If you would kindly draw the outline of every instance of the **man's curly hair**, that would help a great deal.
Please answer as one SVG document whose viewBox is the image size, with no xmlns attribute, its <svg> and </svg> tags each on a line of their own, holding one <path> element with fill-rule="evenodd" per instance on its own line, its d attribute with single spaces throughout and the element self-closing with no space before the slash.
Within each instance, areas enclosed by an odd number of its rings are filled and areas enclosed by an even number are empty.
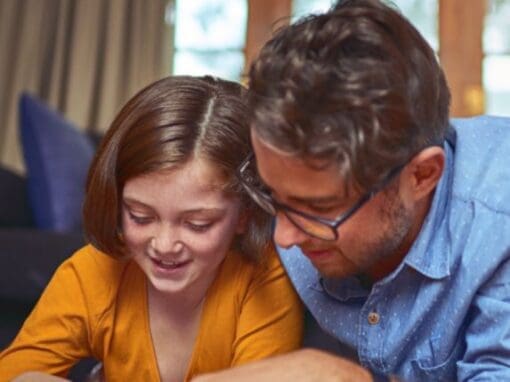
<svg viewBox="0 0 510 382">
<path fill-rule="evenodd" d="M 358 189 L 367 189 L 381 181 L 392 169 L 407 162 L 417 152 L 427 146 L 442 143 L 448 126 L 450 95 L 444 74 L 433 51 L 422 36 L 399 11 L 377 0 L 344 0 L 326 13 L 307 17 L 278 31 L 263 48 L 251 67 L 249 72 L 251 125 L 262 139 L 280 149 L 304 158 L 310 157 L 332 160 L 338 164 L 343 176 Z"/>
</svg>

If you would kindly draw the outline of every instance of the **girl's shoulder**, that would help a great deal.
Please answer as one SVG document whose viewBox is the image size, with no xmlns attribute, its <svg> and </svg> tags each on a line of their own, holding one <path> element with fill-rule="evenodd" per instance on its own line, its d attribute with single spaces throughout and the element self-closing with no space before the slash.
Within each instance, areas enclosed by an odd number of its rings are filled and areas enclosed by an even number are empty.
<svg viewBox="0 0 510 382">
<path fill-rule="evenodd" d="M 228 254 L 226 258 L 226 262 L 233 266 L 240 267 L 255 273 L 260 272 L 264 272 L 272 268 L 277 267 L 281 267 L 281 263 L 276 249 L 272 243 L 268 243 L 263 251 L 256 260 L 249 258 L 238 251 L 232 249 Z"/>
<path fill-rule="evenodd" d="M 128 260 L 120 260 L 107 255 L 89 244 L 83 247 L 77 251 L 58 268 L 54 277 L 59 280 L 59 284 L 68 285 L 73 288 L 79 288 L 84 297 L 85 301 L 95 301 L 92 305 L 101 310 L 101 307 L 110 306 L 118 294 L 119 289 L 123 283 L 123 279 L 130 273 L 136 273 L 136 267 L 133 267 L 133 262 Z"/>
<path fill-rule="evenodd" d="M 261 280 L 285 273 L 276 250 L 272 244 L 268 244 L 265 250 L 257 260 L 249 259 L 238 251 L 233 250 L 228 253 L 221 267 L 219 277 L 224 282 L 230 284 L 236 284 L 235 288 L 246 287 L 258 280 Z"/>
<path fill-rule="evenodd" d="M 91 282 L 96 284 L 104 282 L 110 283 L 120 277 L 130 262 L 130 261 L 117 259 L 102 252 L 89 244 L 76 251 L 73 255 L 62 264 L 61 268 L 71 268 L 79 278 L 85 282 Z"/>
</svg>

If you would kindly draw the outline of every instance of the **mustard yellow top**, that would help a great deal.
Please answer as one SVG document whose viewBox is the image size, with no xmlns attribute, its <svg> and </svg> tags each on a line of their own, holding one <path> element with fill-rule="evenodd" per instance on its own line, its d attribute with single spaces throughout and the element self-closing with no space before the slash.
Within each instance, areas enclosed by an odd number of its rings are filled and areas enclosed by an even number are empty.
<svg viewBox="0 0 510 382">
<path fill-rule="evenodd" d="M 25 371 L 41 371 L 65 377 L 69 370 L 80 358 L 93 357 L 103 362 L 106 381 L 159 381 L 160 377 L 150 332 L 149 323 L 146 277 L 134 261 L 120 261 L 106 255 L 89 245 L 78 251 L 60 266 L 12 344 L 0 354 L 0 381 L 5 381 Z M 286 276 L 275 252 L 271 250 L 266 261 L 259 265 L 249 263 L 236 252 L 229 253 L 221 265 L 216 279 L 208 290 L 202 313 L 199 330 L 186 375 L 186 381 L 198 374 L 225 368 L 293 350 L 300 345 L 302 330 L 302 309 L 299 300 Z"/>
</svg>

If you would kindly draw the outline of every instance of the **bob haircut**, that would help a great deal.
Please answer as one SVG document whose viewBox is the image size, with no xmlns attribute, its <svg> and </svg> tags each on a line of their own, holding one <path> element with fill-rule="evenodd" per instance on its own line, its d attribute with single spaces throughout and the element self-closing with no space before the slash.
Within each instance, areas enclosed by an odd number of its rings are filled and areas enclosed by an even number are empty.
<svg viewBox="0 0 510 382">
<path fill-rule="evenodd" d="M 309 16 L 279 30 L 263 48 L 251 66 L 249 74 L 251 125 L 262 139 L 281 150 L 303 158 L 318 158 L 335 163 L 346 182 L 361 191 L 366 190 L 381 182 L 394 169 L 405 164 L 418 152 L 430 145 L 442 145 L 449 123 L 449 111 L 450 93 L 442 70 L 433 51 L 413 25 L 395 9 L 378 0 L 340 0 L 335 7 L 323 14 Z"/>
<path fill-rule="evenodd" d="M 129 257 L 122 236 L 121 205 L 123 188 L 127 181 L 144 174 L 174 168 L 198 156 L 211 162 L 221 174 L 225 192 L 240 197 L 250 216 L 246 232 L 234 240 L 237 249 L 252 259 L 257 259 L 270 241 L 270 217 L 253 204 L 244 192 L 235 175 L 236 169 L 251 150 L 246 101 L 246 92 L 242 86 L 236 83 L 210 77 L 171 76 L 153 83 L 136 94 L 119 112 L 103 139 L 89 170 L 83 211 L 85 235 L 94 246 L 109 255 L 119 258 Z"/>
</svg>

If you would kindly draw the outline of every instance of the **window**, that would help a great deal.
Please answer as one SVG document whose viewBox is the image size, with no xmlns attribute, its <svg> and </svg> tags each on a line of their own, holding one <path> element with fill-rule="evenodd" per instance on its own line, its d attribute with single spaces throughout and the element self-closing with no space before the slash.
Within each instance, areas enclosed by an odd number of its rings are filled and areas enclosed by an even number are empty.
<svg viewBox="0 0 510 382">
<path fill-rule="evenodd" d="M 416 28 L 423 36 L 435 51 L 437 53 L 439 49 L 438 24 L 438 0 L 394 0 L 393 2 Z"/>
<path fill-rule="evenodd" d="M 483 49 L 484 53 L 482 79 L 485 92 L 485 105 L 487 114 L 510 116 L 510 6 L 510 0 L 489 0 L 487 4 L 487 10 L 483 35 Z"/>
<path fill-rule="evenodd" d="M 247 1 L 213 0 L 177 0 L 172 17 L 175 21 L 175 33 L 173 73 L 178 74 L 201 75 L 208 74 L 236 81 L 240 80 L 244 64 L 244 48 L 246 35 L 247 17 Z"/>
<path fill-rule="evenodd" d="M 414 25 L 426 39 L 437 53 L 439 47 L 438 30 L 437 19 L 438 21 L 438 0 L 394 0 L 393 2 L 401 11 Z M 292 12 L 293 21 L 307 14 L 325 12 L 335 4 L 336 0 L 294 0 Z"/>
<path fill-rule="evenodd" d="M 292 5 L 292 22 L 306 15 L 313 13 L 322 13 L 326 11 L 332 7 L 336 2 L 335 0 L 293 0 Z"/>
</svg>

